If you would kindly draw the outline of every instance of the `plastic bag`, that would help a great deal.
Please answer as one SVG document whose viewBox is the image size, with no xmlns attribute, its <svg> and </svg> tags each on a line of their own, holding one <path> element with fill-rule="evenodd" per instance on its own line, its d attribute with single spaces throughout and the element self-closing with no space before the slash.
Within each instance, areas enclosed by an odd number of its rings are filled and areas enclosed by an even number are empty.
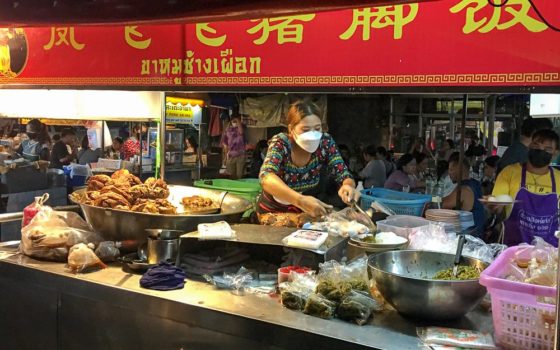
<svg viewBox="0 0 560 350">
<path fill-rule="evenodd" d="M 49 198 L 49 195 L 50 194 L 46 193 L 41 196 L 35 197 L 34 202 L 25 207 L 23 211 L 22 225 L 21 227 L 23 228 L 28 225 L 38 212 L 43 205 Z"/>
<path fill-rule="evenodd" d="M 95 254 L 104 262 L 115 262 L 120 255 L 119 244 L 115 242 L 111 241 L 105 241 L 100 243 L 95 250 Z"/>
<path fill-rule="evenodd" d="M 532 243 L 534 245 L 522 244 L 518 247 L 513 259 L 510 262 L 504 278 L 515 281 L 550 287 L 556 287 L 557 283 L 557 274 L 558 254 L 556 248 L 546 242 L 541 237 L 536 237 Z"/>
<path fill-rule="evenodd" d="M 337 317 L 344 320 L 354 322 L 359 325 L 364 325 L 368 320 L 374 311 L 380 311 L 384 308 L 367 293 L 355 291 L 351 291 L 341 302 L 337 309 Z"/>
<path fill-rule="evenodd" d="M 105 268 L 107 267 L 99 258 L 93 251 L 93 244 L 87 245 L 83 243 L 80 243 L 72 247 L 71 246 L 68 256 L 68 267 L 70 271 L 76 273 L 89 271 L 93 269 L 100 268 Z"/>
<path fill-rule="evenodd" d="M 453 233 L 446 233 L 443 225 L 438 223 L 431 223 L 427 228 L 420 229 L 409 236 L 409 249 L 420 250 L 427 250 L 451 254 L 455 254 L 459 238 L 457 234 Z M 490 263 L 507 247 L 501 244 L 487 244 L 480 239 L 469 235 L 465 235 L 465 243 L 462 255 L 478 259 Z"/>
<path fill-rule="evenodd" d="M 367 255 L 362 255 L 345 265 L 333 260 L 324 263 L 319 265 L 320 271 L 318 275 L 318 282 L 316 292 L 322 295 L 328 299 L 337 303 L 341 302 L 352 290 L 361 291 L 369 293 L 369 287 L 367 271 Z"/>
<path fill-rule="evenodd" d="M 27 226 L 22 229 L 22 236 L 20 246 L 20 252 L 24 254 L 32 257 L 56 261 L 66 261 L 69 248 L 79 243 L 100 243 L 102 239 L 78 214 L 71 212 L 54 211 L 50 206 L 42 206 L 39 211 Z"/>
<path fill-rule="evenodd" d="M 307 229 L 328 232 L 331 236 L 352 237 L 361 234 L 371 233 L 375 231 L 375 226 L 370 219 L 365 217 L 362 213 L 350 207 L 348 207 L 340 211 L 331 213 L 323 218 L 323 221 L 310 223 L 305 223 L 302 228 Z"/>
<path fill-rule="evenodd" d="M 418 327 L 417 332 L 418 336 L 424 344 L 431 345 L 438 345 L 455 346 L 470 349 L 496 349 L 491 333 L 486 333 L 474 331 L 439 327 Z"/>
<path fill-rule="evenodd" d="M 311 294 L 307 300 L 303 310 L 304 313 L 312 316 L 319 317 L 324 319 L 328 319 L 333 318 L 336 310 L 336 303 L 329 300 L 323 296 L 319 294 Z"/>
<path fill-rule="evenodd" d="M 228 289 L 232 290 L 232 293 L 238 295 L 243 295 L 245 291 L 245 288 L 249 286 L 253 279 L 252 273 L 247 269 L 245 267 L 241 267 L 236 273 L 232 273 L 224 272 L 222 276 L 203 275 L 203 278 L 208 282 L 212 284 L 219 289 Z"/>
</svg>

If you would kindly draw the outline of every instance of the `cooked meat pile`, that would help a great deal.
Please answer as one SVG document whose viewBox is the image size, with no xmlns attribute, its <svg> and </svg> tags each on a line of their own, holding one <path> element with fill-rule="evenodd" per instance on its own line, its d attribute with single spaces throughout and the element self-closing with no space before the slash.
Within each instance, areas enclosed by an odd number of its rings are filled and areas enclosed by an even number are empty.
<svg viewBox="0 0 560 350">
<path fill-rule="evenodd" d="M 162 179 L 148 178 L 143 184 L 139 178 L 132 174 L 127 170 L 118 170 L 110 176 L 104 175 L 96 175 L 89 178 L 87 184 L 87 190 L 79 199 L 82 203 L 99 207 L 148 213 L 161 214 L 176 214 L 176 207 L 166 199 L 170 193 L 166 183 Z"/>
<path fill-rule="evenodd" d="M 190 210 L 196 211 L 197 210 L 213 208 L 215 207 L 213 200 L 209 198 L 196 195 L 195 196 L 187 197 L 182 198 L 182 203 L 185 208 L 185 209 Z"/>
</svg>

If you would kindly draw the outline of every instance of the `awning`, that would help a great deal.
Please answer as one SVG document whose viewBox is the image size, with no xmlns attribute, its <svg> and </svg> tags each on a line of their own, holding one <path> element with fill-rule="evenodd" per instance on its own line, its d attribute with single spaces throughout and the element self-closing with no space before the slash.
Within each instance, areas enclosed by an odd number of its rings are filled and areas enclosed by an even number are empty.
<svg viewBox="0 0 560 350">
<path fill-rule="evenodd" d="M 160 121 L 163 103 L 161 99 L 162 95 L 160 92 L 133 91 L 87 90 L 33 90 L 21 89 L 13 90 L 5 89 L 0 91 L 0 117 L 15 118 L 35 118 L 122 121 Z"/>
<path fill-rule="evenodd" d="M 81 0 L 60 0 L 54 1 L 34 0 L 18 1 L 0 1 L 0 26 L 15 26 L 19 27 L 70 24 L 96 24 L 151 23 L 188 23 L 261 18 L 266 18 L 304 13 L 330 11 L 353 8 L 425 2 L 428 0 L 305 0 L 289 1 L 267 0 L 263 1 L 251 0 L 167 0 L 163 1 L 143 0 L 105 0 L 101 1 Z"/>
</svg>

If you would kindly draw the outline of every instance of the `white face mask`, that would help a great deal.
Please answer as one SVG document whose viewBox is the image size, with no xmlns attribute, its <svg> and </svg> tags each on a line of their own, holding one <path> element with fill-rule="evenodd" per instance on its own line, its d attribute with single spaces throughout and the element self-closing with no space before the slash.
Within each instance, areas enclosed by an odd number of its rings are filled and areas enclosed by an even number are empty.
<svg viewBox="0 0 560 350">
<path fill-rule="evenodd" d="M 316 131 L 309 131 L 301 134 L 294 134 L 294 139 L 297 145 L 306 151 L 312 153 L 316 151 L 319 146 L 322 136 L 322 132 Z"/>
</svg>

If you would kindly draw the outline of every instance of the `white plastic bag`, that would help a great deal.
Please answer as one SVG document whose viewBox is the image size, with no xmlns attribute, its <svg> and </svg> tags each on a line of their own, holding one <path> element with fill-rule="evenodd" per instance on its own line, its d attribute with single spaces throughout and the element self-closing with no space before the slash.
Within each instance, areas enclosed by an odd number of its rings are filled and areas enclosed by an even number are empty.
<svg viewBox="0 0 560 350">
<path fill-rule="evenodd" d="M 20 252 L 26 255 L 37 258 L 56 261 L 66 261 L 69 248 L 80 243 L 92 243 L 97 244 L 103 240 L 78 214 L 71 212 L 54 211 L 50 206 L 42 206 L 39 211 L 27 226 L 22 229 L 22 236 L 20 246 Z"/>
</svg>

